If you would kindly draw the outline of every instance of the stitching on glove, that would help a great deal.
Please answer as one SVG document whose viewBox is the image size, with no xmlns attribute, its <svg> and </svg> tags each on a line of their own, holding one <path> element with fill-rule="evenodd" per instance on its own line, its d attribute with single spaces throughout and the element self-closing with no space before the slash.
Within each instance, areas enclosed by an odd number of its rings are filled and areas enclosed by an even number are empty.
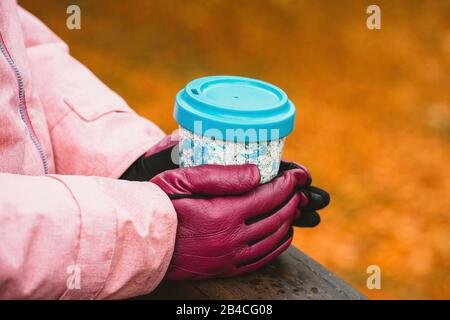
<svg viewBox="0 0 450 320">
<path fill-rule="evenodd" d="M 218 196 L 207 195 L 199 194 L 168 194 L 169 199 L 173 200 L 190 198 L 193 199 L 211 199 Z"/>
<path fill-rule="evenodd" d="M 265 258 L 269 255 L 275 251 L 285 243 L 291 239 L 293 235 L 293 228 L 291 227 L 283 238 L 277 243 L 274 246 L 269 252 L 265 253 L 258 257 L 244 262 L 239 263 L 235 266 L 238 268 L 244 267 L 251 264 L 255 263 Z"/>
<path fill-rule="evenodd" d="M 250 218 L 244 221 L 246 225 L 250 225 L 262 220 L 263 220 L 273 215 L 283 208 L 292 198 L 296 193 L 295 189 L 288 197 L 287 199 L 277 206 L 270 210 L 264 213 Z"/>
</svg>

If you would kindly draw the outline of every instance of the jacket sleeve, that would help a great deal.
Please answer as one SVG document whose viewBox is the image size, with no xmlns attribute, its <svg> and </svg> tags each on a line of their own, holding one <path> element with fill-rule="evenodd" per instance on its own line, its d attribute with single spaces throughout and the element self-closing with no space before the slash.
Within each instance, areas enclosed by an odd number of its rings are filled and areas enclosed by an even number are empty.
<svg viewBox="0 0 450 320">
<path fill-rule="evenodd" d="M 163 277 L 170 261 L 175 240 L 176 216 L 170 200 L 156 185 L 149 183 L 122 181 L 106 178 L 56 175 L 42 176 L 28 176 L 0 173 L 0 227 L 0 299 L 113 299 L 126 298 L 147 293 L 157 286 Z"/>
<path fill-rule="evenodd" d="M 19 7 L 19 12 L 33 83 L 43 107 L 47 121 L 55 159 L 56 174 L 91 175 L 117 178 L 138 158 L 163 138 L 164 134 L 159 128 L 133 111 L 123 99 L 105 85 L 91 72 L 69 54 L 67 45 L 34 16 Z"/>
</svg>

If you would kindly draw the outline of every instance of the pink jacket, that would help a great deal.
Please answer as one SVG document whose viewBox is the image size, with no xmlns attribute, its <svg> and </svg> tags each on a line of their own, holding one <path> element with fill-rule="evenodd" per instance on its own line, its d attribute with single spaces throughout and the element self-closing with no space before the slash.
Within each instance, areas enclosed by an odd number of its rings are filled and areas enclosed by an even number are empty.
<svg viewBox="0 0 450 320">
<path fill-rule="evenodd" d="M 121 181 L 117 179 L 134 161 L 164 136 L 163 132 L 153 124 L 139 116 L 116 94 L 109 89 L 86 68 L 69 55 L 67 46 L 35 17 L 17 6 L 15 0 L 0 0 L 0 282 L 0 298 L 89 299 L 108 299 L 125 298 L 150 292 L 157 286 L 165 274 L 173 252 L 176 229 L 176 214 L 170 200 L 160 188 L 151 183 Z"/>
</svg>

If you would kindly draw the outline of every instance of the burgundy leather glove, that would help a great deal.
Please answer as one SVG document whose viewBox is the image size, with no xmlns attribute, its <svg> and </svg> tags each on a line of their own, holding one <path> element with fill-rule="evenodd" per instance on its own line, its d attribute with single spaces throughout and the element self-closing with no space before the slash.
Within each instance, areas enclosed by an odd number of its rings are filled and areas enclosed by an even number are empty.
<svg viewBox="0 0 450 320">
<path fill-rule="evenodd" d="M 268 263 L 289 247 L 292 240 L 292 222 L 300 216 L 299 206 L 308 201 L 304 192 L 298 192 L 298 189 L 304 188 L 310 180 L 307 171 L 299 166 L 286 170 L 271 182 L 261 185 L 259 171 L 255 165 L 226 166 L 214 165 L 203 165 L 198 167 L 169 170 L 154 177 L 151 181 L 159 186 L 171 199 L 178 216 L 178 226 L 174 254 L 166 276 L 169 279 L 199 279 L 237 275 L 254 270 Z"/>
</svg>

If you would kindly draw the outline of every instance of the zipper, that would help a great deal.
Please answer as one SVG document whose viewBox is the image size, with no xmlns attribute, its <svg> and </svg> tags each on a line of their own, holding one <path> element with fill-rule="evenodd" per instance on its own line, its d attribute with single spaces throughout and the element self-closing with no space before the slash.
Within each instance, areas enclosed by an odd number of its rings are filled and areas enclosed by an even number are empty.
<svg viewBox="0 0 450 320">
<path fill-rule="evenodd" d="M 25 96 L 24 83 L 22 75 L 19 69 L 13 60 L 7 49 L 2 36 L 0 32 L 0 50 L 2 54 L 14 72 L 18 82 L 19 96 L 19 110 L 20 116 L 26 127 L 30 137 L 33 143 L 38 151 L 43 164 L 45 174 L 48 174 L 48 160 L 44 150 L 38 139 L 36 134 L 33 128 L 29 117 L 27 111 L 26 101 Z"/>
</svg>

